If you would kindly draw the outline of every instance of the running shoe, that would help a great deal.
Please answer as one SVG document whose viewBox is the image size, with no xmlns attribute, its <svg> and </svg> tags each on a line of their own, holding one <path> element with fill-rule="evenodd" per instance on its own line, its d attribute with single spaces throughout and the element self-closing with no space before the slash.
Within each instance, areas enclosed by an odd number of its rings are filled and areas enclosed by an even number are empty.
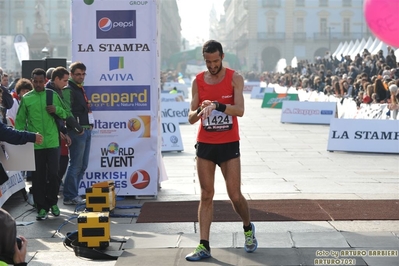
<svg viewBox="0 0 399 266">
<path fill-rule="evenodd" d="M 76 197 L 71 200 L 64 200 L 63 203 L 65 205 L 76 205 L 85 204 L 86 202 L 87 201 L 80 196 L 78 196 Z"/>
<path fill-rule="evenodd" d="M 203 244 L 199 244 L 197 248 L 191 253 L 189 254 L 185 257 L 187 261 L 198 261 L 202 259 L 209 258 L 211 257 L 210 251 L 209 251 L 205 248 Z"/>
<path fill-rule="evenodd" d="M 60 210 L 58 206 L 56 205 L 52 205 L 50 209 L 52 214 L 55 216 L 59 216 L 60 214 Z"/>
<path fill-rule="evenodd" d="M 37 220 L 43 220 L 47 219 L 48 215 L 48 212 L 46 210 L 42 209 L 41 208 L 36 217 Z"/>
<path fill-rule="evenodd" d="M 257 248 L 258 244 L 257 240 L 255 236 L 255 225 L 252 223 L 251 222 L 252 230 L 245 232 L 244 231 L 245 241 L 244 248 L 246 252 L 250 253 L 254 252 Z"/>
</svg>

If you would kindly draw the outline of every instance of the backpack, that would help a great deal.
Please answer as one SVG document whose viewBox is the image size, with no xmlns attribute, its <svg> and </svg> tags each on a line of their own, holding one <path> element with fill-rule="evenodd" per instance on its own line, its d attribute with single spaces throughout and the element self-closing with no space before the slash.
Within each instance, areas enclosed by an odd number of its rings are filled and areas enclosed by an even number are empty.
<svg viewBox="0 0 399 266">
<path fill-rule="evenodd" d="M 58 131 L 64 133 L 62 134 L 67 134 L 67 129 L 65 125 L 64 120 L 58 116 L 54 113 L 51 114 L 55 120 L 56 126 L 57 124 Z M 52 105 L 53 103 L 53 94 L 55 93 L 54 91 L 50 89 L 46 89 L 46 102 L 47 106 Z"/>
<path fill-rule="evenodd" d="M 63 134 L 67 134 L 67 127 L 71 129 L 80 135 L 82 131 L 83 133 L 83 129 L 73 116 L 70 116 L 65 119 L 65 124 L 63 119 L 57 116 L 56 114 L 52 113 L 51 115 L 53 116 L 57 125 L 59 132 L 62 132 Z M 46 87 L 46 104 L 48 105 L 52 105 L 53 103 L 53 99 L 54 91 L 51 89 L 47 89 Z"/>
</svg>

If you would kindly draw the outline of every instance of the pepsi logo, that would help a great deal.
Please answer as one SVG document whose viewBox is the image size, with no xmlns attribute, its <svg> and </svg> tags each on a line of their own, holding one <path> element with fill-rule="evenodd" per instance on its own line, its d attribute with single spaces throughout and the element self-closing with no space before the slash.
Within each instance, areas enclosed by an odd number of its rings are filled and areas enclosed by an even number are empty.
<svg viewBox="0 0 399 266">
<path fill-rule="evenodd" d="M 106 32 L 112 29 L 112 22 L 109 18 L 105 17 L 104 17 L 100 19 L 98 23 L 98 26 L 101 31 Z"/>
<path fill-rule="evenodd" d="M 133 172 L 130 177 L 130 181 L 133 187 L 137 189 L 143 189 L 147 187 L 149 185 L 150 181 L 150 177 L 148 173 L 144 170 L 138 170 L 134 172 Z"/>
</svg>

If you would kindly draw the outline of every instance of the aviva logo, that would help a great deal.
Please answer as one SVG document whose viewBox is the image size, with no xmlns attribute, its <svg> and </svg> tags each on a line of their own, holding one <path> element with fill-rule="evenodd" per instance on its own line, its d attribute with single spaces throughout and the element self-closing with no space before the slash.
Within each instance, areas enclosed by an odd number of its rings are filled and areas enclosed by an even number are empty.
<svg viewBox="0 0 399 266">
<path fill-rule="evenodd" d="M 111 70 L 120 69 L 124 69 L 124 57 L 109 57 L 109 68 L 110 72 Z"/>
</svg>

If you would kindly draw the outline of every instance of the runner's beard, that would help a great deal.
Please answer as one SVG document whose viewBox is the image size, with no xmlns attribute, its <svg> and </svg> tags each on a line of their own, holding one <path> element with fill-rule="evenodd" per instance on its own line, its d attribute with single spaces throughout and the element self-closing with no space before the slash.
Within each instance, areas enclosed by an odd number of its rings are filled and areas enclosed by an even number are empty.
<svg viewBox="0 0 399 266">
<path fill-rule="evenodd" d="M 216 75 L 222 70 L 223 66 L 222 61 L 221 64 L 217 71 L 215 72 L 217 73 L 214 73 L 208 68 L 209 73 L 212 75 Z"/>
</svg>

